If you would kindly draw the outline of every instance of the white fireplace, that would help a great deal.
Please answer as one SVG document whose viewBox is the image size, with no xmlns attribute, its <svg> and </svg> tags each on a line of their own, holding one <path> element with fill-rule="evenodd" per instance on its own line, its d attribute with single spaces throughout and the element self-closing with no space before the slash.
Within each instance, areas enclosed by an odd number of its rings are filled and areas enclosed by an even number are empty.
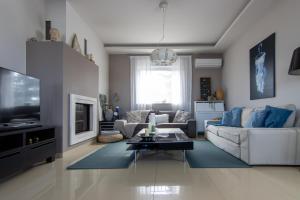
<svg viewBox="0 0 300 200">
<path fill-rule="evenodd" d="M 70 139 L 70 145 L 73 145 L 84 141 L 94 137 L 97 135 L 97 99 L 95 98 L 78 95 L 74 94 L 70 94 L 70 117 L 69 121 Z"/>
</svg>

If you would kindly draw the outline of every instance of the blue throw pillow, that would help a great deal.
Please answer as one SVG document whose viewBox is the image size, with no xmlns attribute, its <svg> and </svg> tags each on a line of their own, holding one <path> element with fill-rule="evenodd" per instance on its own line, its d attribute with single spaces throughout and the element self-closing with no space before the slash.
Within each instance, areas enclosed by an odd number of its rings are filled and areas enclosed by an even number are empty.
<svg viewBox="0 0 300 200">
<path fill-rule="evenodd" d="M 231 111 L 227 111 L 223 113 L 222 122 L 220 123 L 224 126 L 231 126 L 232 116 L 232 112 Z"/>
<path fill-rule="evenodd" d="M 235 107 L 237 108 L 234 108 L 230 111 L 224 112 L 223 114 L 222 121 L 222 125 L 225 126 L 237 127 L 241 127 L 241 118 L 242 108 Z"/>
<path fill-rule="evenodd" d="M 279 108 L 268 106 L 266 106 L 266 110 L 269 112 L 264 124 L 265 127 L 270 128 L 282 128 L 289 117 L 293 111 L 286 109 Z"/>
<path fill-rule="evenodd" d="M 256 111 L 252 113 L 250 118 L 247 122 L 245 126 L 245 128 L 255 128 L 264 127 L 266 118 L 268 116 L 268 112 L 270 111 L 267 110 L 259 110 L 261 111 Z"/>
<path fill-rule="evenodd" d="M 232 119 L 231 126 L 234 127 L 241 127 L 241 120 L 242 108 L 235 107 L 237 108 L 234 108 L 231 110 L 232 114 Z"/>
</svg>

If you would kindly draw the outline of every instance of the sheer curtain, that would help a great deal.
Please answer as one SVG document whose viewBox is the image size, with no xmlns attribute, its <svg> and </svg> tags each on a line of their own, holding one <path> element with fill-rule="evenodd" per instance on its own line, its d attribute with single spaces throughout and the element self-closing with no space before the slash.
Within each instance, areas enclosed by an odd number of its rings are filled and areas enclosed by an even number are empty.
<svg viewBox="0 0 300 200">
<path fill-rule="evenodd" d="M 179 56 L 176 62 L 171 66 L 151 66 L 151 61 L 149 56 L 130 56 L 131 70 L 131 110 L 138 110 L 151 109 L 151 105 L 154 103 L 171 103 L 174 110 L 178 109 L 182 110 L 191 111 L 191 101 L 192 79 L 192 61 L 191 56 Z"/>
<path fill-rule="evenodd" d="M 176 92 L 176 95 L 178 95 L 178 101 L 177 103 L 173 103 L 173 109 L 176 110 L 180 110 L 191 111 L 191 106 L 192 86 L 192 60 L 191 56 L 179 56 L 176 62 L 173 64 L 172 69 L 173 73 L 176 74 L 176 79 L 173 90 L 179 92 Z"/>
<path fill-rule="evenodd" d="M 151 109 L 151 104 L 148 100 L 148 96 L 149 92 L 146 91 L 150 89 L 150 88 L 149 84 L 151 75 L 151 61 L 149 56 L 131 56 L 130 58 L 131 72 L 131 110 L 146 110 Z"/>
</svg>

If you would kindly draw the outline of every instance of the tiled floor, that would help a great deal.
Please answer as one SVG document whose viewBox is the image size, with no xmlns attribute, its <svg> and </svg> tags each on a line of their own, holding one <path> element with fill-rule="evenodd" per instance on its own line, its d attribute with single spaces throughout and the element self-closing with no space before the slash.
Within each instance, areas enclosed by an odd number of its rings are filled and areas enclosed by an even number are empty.
<svg viewBox="0 0 300 200">
<path fill-rule="evenodd" d="M 58 159 L 53 163 L 39 166 L 25 172 L 0 185 L 0 200 L 7 200 L 95 200 L 149 200 L 158 199 L 165 200 L 169 199 L 176 200 L 240 200 L 300 200 L 300 172 L 299 168 L 287 167 L 256 167 L 248 169 L 191 169 L 179 160 L 180 153 L 176 154 L 172 157 L 162 154 L 144 154 L 138 162 L 136 166 L 132 165 L 129 169 L 101 170 L 80 170 L 68 171 L 65 169 L 68 164 L 100 146 L 96 145 L 91 145 L 78 148 L 67 153 L 63 159 Z"/>
</svg>

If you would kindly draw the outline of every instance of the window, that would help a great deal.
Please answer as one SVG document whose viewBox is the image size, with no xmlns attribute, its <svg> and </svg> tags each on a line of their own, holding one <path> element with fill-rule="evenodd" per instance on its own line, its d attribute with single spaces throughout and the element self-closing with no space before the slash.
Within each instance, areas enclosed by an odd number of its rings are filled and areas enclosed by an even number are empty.
<svg viewBox="0 0 300 200">
<path fill-rule="evenodd" d="M 150 56 L 130 56 L 131 68 L 131 109 L 134 110 L 147 109 L 151 109 L 151 105 L 154 103 L 171 103 L 174 108 L 190 111 L 191 107 L 191 99 L 192 71 L 191 56 L 179 56 L 176 62 L 171 66 L 151 66 Z"/>
<path fill-rule="evenodd" d="M 142 104 L 163 103 L 171 103 L 176 105 L 180 103 L 180 79 L 178 71 L 172 70 L 172 66 L 151 66 L 151 70 L 148 73 L 145 70 L 141 73 L 145 74 L 144 81 L 140 81 L 137 92 L 137 104 Z"/>
</svg>

